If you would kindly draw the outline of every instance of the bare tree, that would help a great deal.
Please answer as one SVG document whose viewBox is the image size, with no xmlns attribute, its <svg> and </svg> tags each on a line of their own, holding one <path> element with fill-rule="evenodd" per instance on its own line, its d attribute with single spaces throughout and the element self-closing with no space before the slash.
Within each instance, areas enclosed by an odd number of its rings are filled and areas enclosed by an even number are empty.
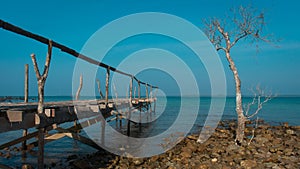
<svg viewBox="0 0 300 169">
<path fill-rule="evenodd" d="M 251 90 L 253 94 L 253 96 L 252 101 L 244 105 L 245 115 L 248 121 L 249 120 L 250 120 L 257 115 L 262 108 L 265 103 L 266 103 L 275 97 L 277 96 L 275 95 L 273 95 L 271 91 L 269 92 L 265 92 L 265 90 L 262 90 L 259 85 L 257 85 L 256 90 L 256 91 L 252 89 Z M 258 126 L 258 116 L 256 119 L 255 126 L 252 130 L 252 135 L 248 143 L 249 146 L 250 144 L 253 139 L 255 134 L 255 130 Z"/>
<path fill-rule="evenodd" d="M 235 83 L 236 97 L 236 111 L 238 118 L 238 126 L 236 130 L 236 143 L 239 144 L 243 142 L 246 117 L 243 110 L 241 86 L 241 82 L 237 68 L 231 54 L 231 50 L 239 41 L 243 39 L 248 40 L 252 42 L 264 41 L 265 42 L 270 42 L 269 37 L 261 35 L 265 24 L 264 18 L 265 19 L 263 12 L 259 12 L 251 6 L 244 7 L 242 6 L 235 10 L 232 11 L 233 17 L 229 19 L 223 20 L 215 18 L 211 19 L 208 21 L 204 21 L 205 25 L 205 32 L 211 42 L 214 44 L 217 51 L 223 51 L 229 64 L 230 70 L 232 71 Z"/>
<path fill-rule="evenodd" d="M 248 103 L 244 105 L 245 115 L 245 117 L 249 120 L 250 120 L 257 115 L 262 108 L 265 103 L 266 103 L 275 97 L 277 95 L 274 95 L 270 92 L 266 92 L 266 91 L 261 89 L 259 85 L 256 87 L 256 91 L 255 92 L 252 88 L 251 90 L 253 94 L 252 102 Z M 251 113 L 251 107 L 252 107 L 255 106 L 255 110 Z"/>
</svg>

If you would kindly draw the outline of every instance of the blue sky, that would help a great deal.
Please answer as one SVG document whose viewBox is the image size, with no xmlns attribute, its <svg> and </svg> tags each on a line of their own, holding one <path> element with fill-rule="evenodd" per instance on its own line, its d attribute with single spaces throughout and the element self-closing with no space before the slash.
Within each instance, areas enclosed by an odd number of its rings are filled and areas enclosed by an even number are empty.
<svg viewBox="0 0 300 169">
<path fill-rule="evenodd" d="M 282 40 L 276 44 L 281 47 L 277 48 L 268 44 L 260 44 L 260 50 L 257 54 L 255 46 L 244 43 L 232 49 L 232 55 L 240 73 L 244 93 L 249 93 L 248 89 L 259 84 L 280 95 L 300 95 L 300 33 L 299 10 L 300 2 L 295 0 L 287 2 L 279 0 L 233 1 L 228 0 L 202 1 L 198 0 L 184 1 L 173 0 L 169 1 L 111 1 L 107 0 L 73 1 L 68 0 L 62 1 L 55 0 L 42 2 L 38 1 L 11 1 L 1 1 L 0 18 L 25 29 L 52 39 L 76 50 L 80 51 L 88 39 L 100 28 L 114 20 L 127 15 L 142 12 L 160 12 L 172 14 L 185 19 L 198 27 L 203 28 L 202 20 L 211 17 L 224 18 L 231 8 L 250 4 L 259 9 L 265 11 L 267 26 L 265 31 Z M 24 64 L 28 63 L 30 67 L 30 95 L 36 95 L 36 81 L 30 57 L 30 53 L 35 53 L 39 61 L 39 65 L 42 66 L 45 58 L 47 47 L 44 45 L 24 37 L 0 29 L 0 75 L 1 79 L 0 86 L 0 95 L 23 95 Z M 72 81 L 73 71 L 76 60 L 71 56 L 54 49 L 49 75 L 46 86 L 46 95 L 70 95 L 72 91 Z M 159 38 L 146 36 L 133 38 L 119 44 L 104 61 L 115 66 L 123 59 L 116 56 L 122 55 L 125 57 L 138 49 L 149 47 L 161 47 L 174 41 L 164 37 Z M 138 75 L 141 79 L 162 87 L 170 95 L 178 95 L 178 87 L 172 78 L 164 73 L 159 73 L 149 70 Z M 223 53 L 219 53 L 222 61 L 227 79 L 227 89 L 229 96 L 234 94 L 234 82 Z M 200 91 L 205 95 L 209 95 L 210 89 L 206 73 L 199 73 L 196 78 L 198 83 L 201 87 Z M 191 69 L 205 72 L 204 67 L 193 65 L 193 60 L 188 60 Z M 99 70 L 99 76 L 103 75 Z M 165 48 L 171 50 L 170 46 Z M 187 59 L 182 56 L 182 60 Z"/>
</svg>

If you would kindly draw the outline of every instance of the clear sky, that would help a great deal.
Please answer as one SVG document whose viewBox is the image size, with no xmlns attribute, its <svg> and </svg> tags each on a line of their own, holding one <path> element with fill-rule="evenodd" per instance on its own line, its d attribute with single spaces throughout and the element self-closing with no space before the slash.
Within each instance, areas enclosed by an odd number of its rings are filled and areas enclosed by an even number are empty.
<svg viewBox="0 0 300 169">
<path fill-rule="evenodd" d="M 267 88 L 280 95 L 300 95 L 300 33 L 299 10 L 300 2 L 296 0 L 291 1 L 273 0 L 256 0 L 250 1 L 234 0 L 223 0 L 203 1 L 199 0 L 183 1 L 176 0 L 128 1 L 98 0 L 82 1 L 61 0 L 42 1 L 24 1 L 9 0 L 1 2 L 0 19 L 9 22 L 32 32 L 45 36 L 74 49 L 80 51 L 88 39 L 101 27 L 114 20 L 127 15 L 142 12 L 160 12 L 172 14 L 185 19 L 198 27 L 203 28 L 203 19 L 211 17 L 223 18 L 229 13 L 231 8 L 251 4 L 255 7 L 265 12 L 267 25 L 266 33 L 274 34 L 275 38 L 282 39 L 277 44 L 279 48 L 263 43 L 258 54 L 254 45 L 241 44 L 232 49 L 232 54 L 241 75 L 243 93 L 248 93 L 249 88 L 258 84 Z M 37 95 L 36 81 L 30 57 L 30 53 L 35 53 L 41 67 L 45 58 L 47 46 L 1 29 L 0 34 L 0 95 L 23 95 L 24 64 L 28 63 L 30 67 L 30 95 Z M 70 95 L 72 91 L 72 79 L 74 66 L 76 59 L 54 48 L 53 58 L 46 87 L 46 95 Z M 173 40 L 163 37 L 145 36 L 143 37 L 135 37 L 119 44 L 115 51 L 111 51 L 109 55 L 128 55 L 138 49 L 145 47 L 160 47 L 156 44 L 166 45 Z M 159 86 L 171 95 L 176 95 L 178 90 L 173 78 L 163 73 L 156 76 L 154 71 L 148 70 L 138 76 L 143 80 Z M 227 90 L 229 95 L 234 95 L 233 80 L 223 53 L 220 54 L 227 79 Z M 209 95 L 209 84 L 207 84 L 207 77 L 197 77 L 198 85 L 202 84 L 201 92 L 205 95 Z M 108 64 L 115 66 L 120 58 L 113 56 L 103 60 Z M 203 70 L 203 67 L 198 67 L 191 65 L 193 70 Z M 100 80 L 104 81 L 104 77 Z"/>
</svg>

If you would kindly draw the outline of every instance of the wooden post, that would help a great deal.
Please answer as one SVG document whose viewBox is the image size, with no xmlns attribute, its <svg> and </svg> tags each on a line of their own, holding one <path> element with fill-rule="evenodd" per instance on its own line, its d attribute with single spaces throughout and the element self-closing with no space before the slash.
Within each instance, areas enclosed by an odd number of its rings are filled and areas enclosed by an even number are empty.
<svg viewBox="0 0 300 169">
<path fill-rule="evenodd" d="M 104 97 L 104 96 L 101 90 L 100 85 L 100 80 L 98 78 L 97 81 L 98 91 L 102 100 Z"/>
<path fill-rule="evenodd" d="M 133 81 L 133 77 L 131 77 L 130 86 L 130 91 L 129 95 L 130 99 L 130 106 L 128 110 L 127 125 L 127 136 L 130 136 L 130 124 L 131 114 L 132 100 L 132 95 Z"/>
<path fill-rule="evenodd" d="M 138 99 L 142 98 L 141 97 L 141 90 L 140 81 L 138 81 Z M 138 104 L 139 108 L 139 114 L 140 112 L 139 117 L 139 123 L 140 121 L 139 125 L 140 129 L 141 129 L 141 106 L 139 105 Z"/>
<path fill-rule="evenodd" d="M 140 100 L 141 94 L 140 81 L 139 82 L 138 80 L 138 97 Z"/>
<path fill-rule="evenodd" d="M 152 86 L 150 86 L 150 103 L 149 101 L 150 105 L 149 103 L 150 107 L 150 113 L 152 113 L 152 97 L 153 99 L 152 94 Z"/>
<path fill-rule="evenodd" d="M 136 97 L 136 87 L 134 87 L 134 100 Z"/>
<path fill-rule="evenodd" d="M 81 73 L 80 78 L 80 80 L 78 89 L 76 93 L 75 99 L 77 102 L 80 98 L 80 93 L 82 89 L 83 85 L 83 76 Z M 74 120 L 74 128 L 77 124 L 77 120 Z"/>
<path fill-rule="evenodd" d="M 155 115 L 156 109 L 156 91 L 154 94 L 154 106 L 153 111 Z"/>
<path fill-rule="evenodd" d="M 101 144 L 104 145 L 105 145 L 105 124 L 106 126 L 105 122 L 106 124 L 104 117 L 101 117 Z"/>
<path fill-rule="evenodd" d="M 130 100 L 130 107 L 132 107 L 132 100 L 133 86 L 133 77 L 131 77 L 130 86 L 129 96 Z"/>
<path fill-rule="evenodd" d="M 42 75 L 41 75 L 36 61 L 35 54 L 31 54 L 31 57 L 36 75 L 38 83 L 38 109 L 37 107 L 38 114 L 43 114 L 44 112 L 44 88 L 46 80 L 48 75 L 50 64 L 52 53 L 52 42 L 53 41 L 49 40 L 47 57 L 46 58 L 44 70 Z M 44 136 L 45 132 L 44 128 L 39 128 L 38 131 L 38 149 L 39 147 L 38 156 L 38 169 L 43 169 L 44 167 Z"/>
<path fill-rule="evenodd" d="M 108 66 L 106 74 L 106 84 L 105 99 L 105 105 L 107 109 L 108 107 L 108 101 L 109 89 L 109 85 L 110 73 L 110 69 Z"/>
<path fill-rule="evenodd" d="M 80 96 L 80 94 L 83 84 L 83 77 L 81 73 L 80 78 L 80 83 L 78 89 L 76 93 L 76 100 L 79 100 Z"/>
<path fill-rule="evenodd" d="M 146 92 L 146 99 L 148 99 L 148 84 L 145 84 Z"/>
<path fill-rule="evenodd" d="M 28 93 L 29 89 L 28 91 L 29 82 L 28 78 L 29 74 L 29 68 L 28 64 L 25 64 L 25 74 L 24 89 L 24 102 L 27 103 L 28 101 Z M 27 150 L 27 144 L 25 139 L 22 143 L 22 149 L 24 153 L 24 150 Z M 26 130 L 25 128 L 23 131 L 23 137 L 27 136 L 28 132 L 27 128 Z"/>
<path fill-rule="evenodd" d="M 28 78 L 29 74 L 28 70 L 29 68 L 28 69 L 28 64 L 25 64 L 25 76 L 24 91 L 24 102 L 27 103 L 28 101 L 28 90 L 29 92 L 28 88 L 29 82 Z"/>
</svg>

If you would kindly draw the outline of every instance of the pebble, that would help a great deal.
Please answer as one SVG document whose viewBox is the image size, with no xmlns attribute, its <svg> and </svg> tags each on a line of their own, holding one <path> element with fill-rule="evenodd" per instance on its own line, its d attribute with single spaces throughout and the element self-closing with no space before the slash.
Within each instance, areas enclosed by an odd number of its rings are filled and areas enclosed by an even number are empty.
<svg viewBox="0 0 300 169">
<path fill-rule="evenodd" d="M 197 143 L 198 135 L 192 135 L 182 141 L 173 148 L 167 152 L 162 154 L 147 158 L 140 159 L 115 156 L 107 152 L 106 153 L 96 154 L 78 163 L 82 158 L 77 157 L 78 159 L 72 164 L 78 166 L 79 164 L 83 167 L 88 164 L 92 164 L 96 168 L 100 168 L 95 165 L 95 161 L 101 161 L 106 154 L 110 154 L 110 158 L 105 160 L 106 168 L 164 168 L 168 169 L 183 168 L 195 168 L 199 169 L 218 168 L 224 169 L 235 168 L 243 168 L 247 169 L 258 168 L 298 168 L 300 161 L 300 138 L 298 138 L 300 131 L 297 127 L 292 127 L 287 124 L 280 126 L 271 126 L 264 123 L 266 122 L 260 122 L 258 128 L 255 128 L 255 133 L 254 138 L 249 144 L 244 144 L 241 146 L 235 145 L 234 138 L 236 123 L 235 121 L 225 121 L 219 124 L 223 125 L 215 131 L 210 138 L 203 143 Z M 246 133 L 245 141 L 248 143 L 253 132 Z M 248 131 L 252 131 L 252 128 L 248 128 Z"/>
<path fill-rule="evenodd" d="M 218 159 L 216 158 L 214 158 L 210 160 L 214 163 L 218 161 Z"/>
</svg>

